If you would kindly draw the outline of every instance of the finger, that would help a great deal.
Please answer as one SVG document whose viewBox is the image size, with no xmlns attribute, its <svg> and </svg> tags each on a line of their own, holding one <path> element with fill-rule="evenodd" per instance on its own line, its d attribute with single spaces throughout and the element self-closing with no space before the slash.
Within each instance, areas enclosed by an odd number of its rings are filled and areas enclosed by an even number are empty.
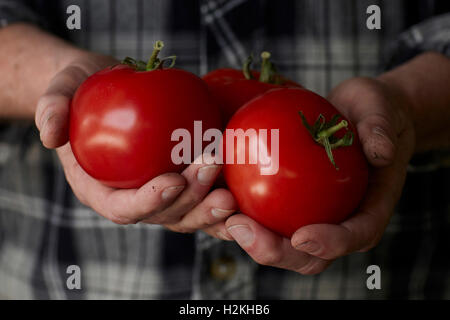
<svg viewBox="0 0 450 320">
<path fill-rule="evenodd" d="M 220 171 L 222 166 L 214 164 L 196 164 L 192 164 L 183 171 L 181 175 L 186 179 L 187 184 L 185 189 L 172 205 L 163 211 L 158 213 L 145 222 L 157 224 L 173 224 L 178 223 L 185 214 L 191 210 L 198 204 L 200 203 L 209 191 Z"/>
<path fill-rule="evenodd" d="M 222 221 L 206 228 L 202 229 L 203 231 L 211 236 L 222 240 L 229 241 L 234 241 L 233 237 L 231 235 L 227 230 L 226 225 L 224 221 Z"/>
<path fill-rule="evenodd" d="M 289 240 L 274 233 L 260 225 L 250 218 L 242 214 L 231 216 L 226 222 L 227 230 L 243 249 L 259 264 L 271 266 L 290 270 L 298 272 L 302 274 L 314 274 L 322 272 L 332 262 L 324 260 L 294 249 Z"/>
<path fill-rule="evenodd" d="M 389 222 L 389 218 L 383 220 L 379 215 L 379 211 L 359 211 L 356 215 L 340 225 L 322 224 L 304 226 L 295 232 L 291 240 L 293 246 L 298 250 L 319 258 L 330 260 L 336 259 L 354 252 L 359 252 L 366 251 L 374 247 L 380 240 L 383 232 Z"/>
<path fill-rule="evenodd" d="M 193 232 L 199 229 L 204 229 L 225 220 L 227 218 L 237 209 L 237 204 L 230 191 L 223 189 L 215 189 L 205 197 L 203 201 L 201 202 L 188 213 L 184 215 L 178 223 L 167 226 L 171 230 L 179 232 Z"/>
<path fill-rule="evenodd" d="M 46 92 L 38 101 L 35 118 L 36 125 L 40 132 L 40 138 L 46 148 L 54 148 L 64 145 L 68 140 L 69 103 L 71 98 L 79 86 L 88 76 L 87 72 L 82 68 L 75 66 L 69 66 L 60 72 L 52 79 Z"/>
<path fill-rule="evenodd" d="M 391 123 L 390 116 L 382 112 L 367 114 L 358 122 L 356 126 L 366 157 L 373 166 L 385 166 L 390 164 L 394 159 L 396 152 L 396 147 L 398 143 L 398 139 L 396 134 L 390 124 Z"/>
<path fill-rule="evenodd" d="M 116 189 L 105 186 L 95 179 L 90 176 L 83 170 L 74 157 L 69 144 L 62 146 L 57 151 L 63 165 L 66 176 L 68 181 L 78 198 L 84 203 L 106 218 L 118 224 L 125 224 L 136 223 L 149 217 L 157 212 L 161 211 L 172 203 L 185 187 L 186 183 L 185 179 L 181 175 L 174 173 L 170 173 L 159 176 L 153 179 L 138 189 Z"/>
<path fill-rule="evenodd" d="M 388 90 L 379 83 L 371 79 L 358 78 L 345 82 L 337 87 L 329 96 L 330 102 L 334 104 L 339 111 L 355 124 L 366 156 L 372 165 L 377 166 L 384 166 L 392 163 L 396 153 L 396 147 L 398 144 L 398 136 L 404 129 L 404 115 L 399 111 L 401 108 L 391 105 L 395 98 L 389 96 Z"/>
<path fill-rule="evenodd" d="M 381 115 L 372 115 L 365 120 L 365 121 L 358 123 L 357 128 L 366 157 L 372 165 L 379 166 L 388 165 L 395 156 L 397 139 L 396 136 L 389 132 L 390 130 L 386 120 Z"/>
</svg>

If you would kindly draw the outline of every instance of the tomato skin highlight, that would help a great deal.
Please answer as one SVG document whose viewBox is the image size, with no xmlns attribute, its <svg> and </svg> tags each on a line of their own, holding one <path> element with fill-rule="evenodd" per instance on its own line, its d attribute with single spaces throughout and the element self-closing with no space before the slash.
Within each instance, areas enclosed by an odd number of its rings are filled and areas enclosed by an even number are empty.
<svg viewBox="0 0 450 320">
<path fill-rule="evenodd" d="M 191 145 L 194 135 L 194 121 L 202 120 L 203 130 L 210 128 L 220 128 L 220 113 L 206 86 L 201 79 L 189 72 L 178 69 L 160 69 L 144 72 L 140 72 L 128 66 L 121 65 L 102 70 L 88 78 L 78 89 L 71 102 L 69 136 L 72 150 L 78 162 L 87 173 L 104 184 L 116 188 L 138 188 L 158 175 L 169 172 L 180 172 L 187 166 L 183 164 L 174 164 L 171 158 L 171 150 L 179 141 L 171 141 L 172 132 L 179 128 L 186 128 L 191 134 Z"/>
<path fill-rule="evenodd" d="M 301 121 L 298 111 L 302 111 L 308 121 L 312 124 L 321 113 L 328 120 L 339 113 L 327 100 L 308 90 L 287 88 L 272 90 L 246 104 L 235 114 L 227 125 L 227 129 L 268 129 L 267 135 L 270 136 L 270 129 L 279 129 L 279 171 L 274 175 L 261 175 L 260 170 L 262 166 L 259 158 L 257 164 L 248 164 L 248 142 L 244 150 L 234 143 L 235 156 L 245 152 L 246 164 L 225 164 L 223 170 L 225 179 L 230 190 L 236 199 L 242 212 L 269 229 L 283 236 L 290 238 L 295 231 L 305 225 L 324 223 L 335 224 L 340 223 L 355 211 L 366 191 L 368 180 L 368 165 L 354 127 L 350 125 L 349 129 L 355 134 L 354 141 L 351 146 L 334 149 L 333 154 L 339 170 L 334 167 L 327 155 L 324 147 L 316 143 Z M 266 145 L 272 159 L 271 141 L 269 139 Z M 341 138 L 345 133 L 344 129 L 335 135 Z"/>
<path fill-rule="evenodd" d="M 260 75 L 260 71 L 250 71 L 253 75 L 254 79 L 247 80 L 241 70 L 229 68 L 220 68 L 212 71 L 202 77 L 202 78 L 207 84 L 210 90 L 220 107 L 222 114 L 225 126 L 228 121 L 239 108 L 252 99 L 261 95 L 272 89 L 287 87 L 302 87 L 302 86 L 288 79 L 282 77 L 278 77 L 283 81 L 283 84 L 274 84 L 257 81 Z"/>
</svg>

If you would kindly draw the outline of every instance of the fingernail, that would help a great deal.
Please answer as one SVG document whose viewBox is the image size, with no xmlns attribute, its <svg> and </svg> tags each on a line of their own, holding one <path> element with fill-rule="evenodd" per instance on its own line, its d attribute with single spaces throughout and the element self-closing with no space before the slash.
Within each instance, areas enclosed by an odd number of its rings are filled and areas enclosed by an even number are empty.
<svg viewBox="0 0 450 320">
<path fill-rule="evenodd" d="M 317 242 L 313 241 L 306 241 L 297 246 L 296 247 L 297 250 L 300 250 L 305 252 L 312 253 L 316 252 L 320 249 L 320 245 Z"/>
<path fill-rule="evenodd" d="M 51 110 L 47 110 L 47 112 L 43 115 L 42 116 L 40 120 L 40 125 L 39 130 L 42 131 L 46 125 L 49 119 L 53 116 L 53 112 Z"/>
<path fill-rule="evenodd" d="M 168 187 L 162 192 L 161 196 L 164 201 L 167 201 L 174 198 L 179 195 L 184 188 L 184 186 L 171 186 L 173 187 Z"/>
<path fill-rule="evenodd" d="M 208 185 L 212 184 L 217 174 L 219 167 L 220 166 L 214 165 L 210 165 L 201 168 L 198 170 L 197 177 L 198 180 L 201 185 Z"/>
<path fill-rule="evenodd" d="M 233 239 L 219 231 L 217 233 L 217 237 L 223 240 L 229 241 L 233 241 Z"/>
<path fill-rule="evenodd" d="M 48 119 L 49 121 L 50 117 L 45 119 L 44 118 L 44 122 L 43 120 L 40 127 L 40 135 L 41 139 L 46 136 L 46 132 L 48 128 L 47 127 Z"/>
<path fill-rule="evenodd" d="M 51 130 L 55 131 L 56 126 L 57 128 L 58 122 L 62 119 L 56 114 L 52 113 L 49 117 L 45 119 L 40 130 L 40 137 L 43 142 L 43 138 L 44 138 L 55 133 L 50 131 Z M 50 122 L 53 122 L 53 125 L 50 125 Z"/>
<path fill-rule="evenodd" d="M 227 229 L 228 231 L 238 243 L 239 245 L 243 247 L 247 247 L 251 245 L 253 243 L 254 239 L 254 235 L 250 228 L 248 226 L 244 225 L 235 225 L 228 228 Z"/>
<path fill-rule="evenodd" d="M 388 138 L 388 136 L 386 132 L 383 128 L 377 126 L 372 129 L 372 133 L 383 137 Z"/>
<path fill-rule="evenodd" d="M 216 208 L 212 208 L 211 210 L 211 214 L 216 218 L 223 218 L 227 217 L 236 210 L 228 210 Z"/>
</svg>

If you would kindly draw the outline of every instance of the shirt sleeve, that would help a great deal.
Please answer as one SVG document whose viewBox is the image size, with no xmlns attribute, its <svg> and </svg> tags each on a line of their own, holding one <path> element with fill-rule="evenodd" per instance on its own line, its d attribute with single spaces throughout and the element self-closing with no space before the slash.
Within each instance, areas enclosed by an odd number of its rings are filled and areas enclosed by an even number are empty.
<svg viewBox="0 0 450 320">
<path fill-rule="evenodd" d="M 429 19 L 415 25 L 399 35 L 397 39 L 390 48 L 390 59 L 387 64 L 386 69 L 388 70 L 406 62 L 411 59 L 420 54 L 428 51 L 432 51 L 440 53 L 450 57 L 450 13 L 446 13 Z M 450 150 L 434 150 L 419 155 L 417 154 L 412 157 L 408 168 L 409 172 L 413 172 L 418 171 L 423 172 L 430 171 L 430 168 L 437 168 L 443 166 L 448 167 L 448 163 L 450 158 Z"/>
<path fill-rule="evenodd" d="M 387 66 L 388 70 L 411 59 L 417 55 L 427 51 L 431 51 L 438 52 L 450 57 L 450 13 L 446 13 L 429 19 L 414 26 L 402 33 L 400 35 L 391 48 L 391 58 Z"/>
<path fill-rule="evenodd" d="M 19 0 L 0 0 L 0 28 L 4 27 L 10 24 L 17 22 L 26 22 L 38 24 L 42 24 L 42 21 L 37 13 L 33 11 L 31 7 L 27 5 L 25 1 Z"/>
</svg>

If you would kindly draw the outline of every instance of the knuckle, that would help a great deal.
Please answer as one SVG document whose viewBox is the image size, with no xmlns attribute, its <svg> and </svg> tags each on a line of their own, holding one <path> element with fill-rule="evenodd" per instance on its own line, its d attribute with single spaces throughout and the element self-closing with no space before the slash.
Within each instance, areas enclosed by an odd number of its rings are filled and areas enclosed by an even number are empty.
<svg viewBox="0 0 450 320">
<path fill-rule="evenodd" d="M 214 206 L 220 208 L 230 209 L 235 207 L 236 206 L 236 202 L 232 194 L 229 190 L 221 188 L 213 190 L 208 197 L 211 202 L 214 203 Z"/>
</svg>

